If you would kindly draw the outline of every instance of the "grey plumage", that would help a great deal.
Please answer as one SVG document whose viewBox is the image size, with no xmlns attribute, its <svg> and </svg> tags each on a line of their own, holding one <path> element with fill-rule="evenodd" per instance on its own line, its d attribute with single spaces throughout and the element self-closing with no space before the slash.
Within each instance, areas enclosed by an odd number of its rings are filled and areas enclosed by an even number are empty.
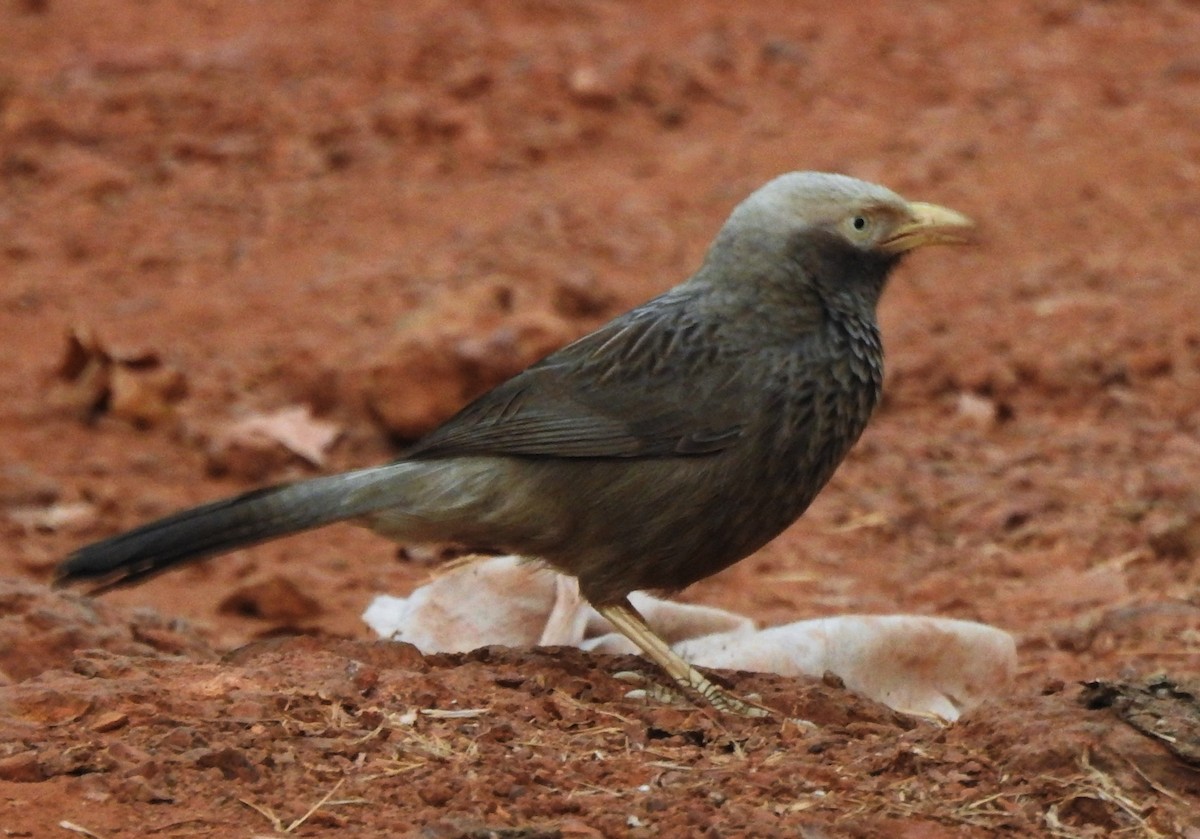
<svg viewBox="0 0 1200 839">
<path fill-rule="evenodd" d="M 884 188 L 838 175 L 792 172 L 767 184 L 735 209 L 692 278 L 546 358 L 481 397 L 424 438 L 394 464 L 252 492 L 182 513 L 76 551 L 60 567 L 61 578 L 107 577 L 111 584 L 127 583 L 185 561 L 344 519 L 355 519 L 400 541 L 453 542 L 507 551 L 538 559 L 578 578 L 583 595 L 596 606 L 622 604 L 632 589 L 678 589 L 729 566 L 769 541 L 806 509 L 863 430 L 881 392 L 883 353 L 874 310 L 889 273 L 904 252 L 926 243 L 960 241 L 968 220 L 943 208 L 907 202 Z"/>
</svg>

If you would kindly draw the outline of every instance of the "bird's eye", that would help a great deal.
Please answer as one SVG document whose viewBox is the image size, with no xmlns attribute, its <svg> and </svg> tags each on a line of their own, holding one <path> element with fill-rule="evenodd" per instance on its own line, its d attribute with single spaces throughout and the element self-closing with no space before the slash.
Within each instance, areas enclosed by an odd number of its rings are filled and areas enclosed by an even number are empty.
<svg viewBox="0 0 1200 839">
<path fill-rule="evenodd" d="M 868 212 L 860 212 L 860 213 L 843 215 L 838 225 L 839 231 L 847 240 L 862 246 L 868 246 L 875 237 L 876 221 L 872 214 Z"/>
</svg>

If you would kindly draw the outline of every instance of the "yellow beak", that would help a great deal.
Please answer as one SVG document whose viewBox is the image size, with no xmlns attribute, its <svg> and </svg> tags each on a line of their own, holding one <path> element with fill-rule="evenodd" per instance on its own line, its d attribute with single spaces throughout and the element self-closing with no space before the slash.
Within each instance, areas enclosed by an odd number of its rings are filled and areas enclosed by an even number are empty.
<svg viewBox="0 0 1200 839">
<path fill-rule="evenodd" d="M 908 207 L 910 218 L 897 225 L 887 238 L 878 245 L 879 249 L 887 253 L 899 255 L 923 246 L 939 244 L 963 244 L 972 241 L 971 232 L 975 224 L 967 217 L 953 210 L 934 204 L 919 202 L 909 202 Z"/>
</svg>

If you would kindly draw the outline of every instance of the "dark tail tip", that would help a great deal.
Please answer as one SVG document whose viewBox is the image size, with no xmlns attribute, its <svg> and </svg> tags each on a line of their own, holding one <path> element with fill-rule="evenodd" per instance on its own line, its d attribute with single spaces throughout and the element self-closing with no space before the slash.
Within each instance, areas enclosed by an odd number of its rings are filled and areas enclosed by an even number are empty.
<svg viewBox="0 0 1200 839">
<path fill-rule="evenodd" d="M 143 580 L 162 572 L 184 559 L 166 561 L 150 557 L 120 559 L 107 550 L 112 540 L 108 540 L 86 546 L 70 554 L 57 566 L 51 585 L 59 589 L 86 581 L 90 581 L 82 590 L 90 595 L 99 595 L 111 590 Z"/>
<path fill-rule="evenodd" d="M 391 465 L 264 488 L 183 511 L 104 540 L 83 547 L 70 554 L 56 569 L 55 585 L 60 586 L 83 580 L 100 580 L 91 591 L 97 593 L 143 580 L 181 564 L 209 557 L 279 537 L 361 515 L 392 504 L 396 489 L 397 471 Z"/>
<path fill-rule="evenodd" d="M 284 515 L 288 505 L 273 504 L 272 500 L 286 487 L 271 487 L 186 510 L 81 548 L 68 555 L 57 567 L 53 583 L 57 588 L 86 580 L 99 580 L 87 591 L 96 594 L 141 581 L 178 565 L 267 540 L 311 525 L 310 517 Z"/>
</svg>

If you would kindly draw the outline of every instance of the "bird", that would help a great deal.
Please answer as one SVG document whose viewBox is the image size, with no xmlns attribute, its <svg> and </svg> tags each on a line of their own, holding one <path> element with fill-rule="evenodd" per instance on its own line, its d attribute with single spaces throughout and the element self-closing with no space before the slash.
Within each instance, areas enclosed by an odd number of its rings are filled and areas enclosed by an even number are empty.
<svg viewBox="0 0 1200 839">
<path fill-rule="evenodd" d="M 449 543 L 516 554 L 576 578 L 582 597 L 685 691 L 723 712 L 760 717 L 769 711 L 716 684 L 672 650 L 631 605 L 627 595 L 638 589 L 672 593 L 728 567 L 763 547 L 802 515 L 862 433 L 882 394 L 884 356 L 876 306 L 893 270 L 905 255 L 924 246 L 972 241 L 972 220 L 941 205 L 906 200 L 888 188 L 840 174 L 796 170 L 774 177 L 735 206 L 691 277 L 542 359 L 480 396 L 387 464 L 262 488 L 177 513 L 75 550 L 56 569 L 58 585 L 97 579 L 93 594 L 142 580 L 178 565 L 335 522 L 351 520 L 401 543 Z"/>
</svg>

